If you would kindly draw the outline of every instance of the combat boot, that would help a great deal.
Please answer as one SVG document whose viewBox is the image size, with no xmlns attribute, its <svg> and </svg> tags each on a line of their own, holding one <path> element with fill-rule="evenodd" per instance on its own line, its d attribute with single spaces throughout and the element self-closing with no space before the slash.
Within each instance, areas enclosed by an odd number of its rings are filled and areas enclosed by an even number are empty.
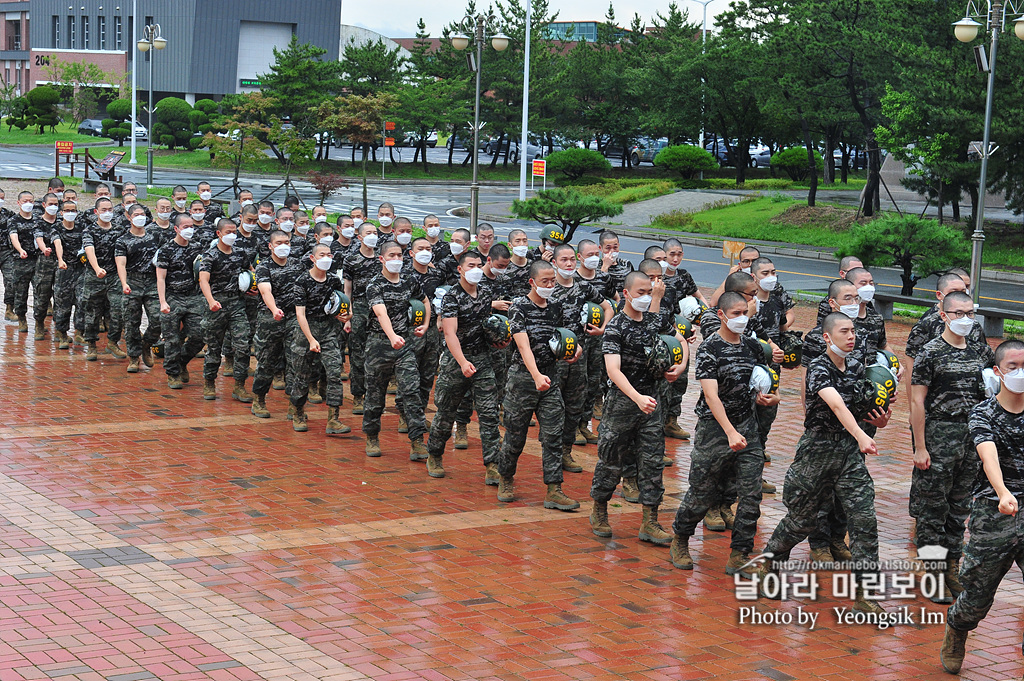
<svg viewBox="0 0 1024 681">
<path fill-rule="evenodd" d="M 731 530 L 733 529 L 735 521 L 735 516 L 730 505 L 727 504 L 720 507 L 719 511 L 723 521 L 725 523 L 726 529 Z"/>
<path fill-rule="evenodd" d="M 255 395 L 251 408 L 251 414 L 259 418 L 270 418 L 271 414 L 267 408 L 265 402 L 266 395 Z"/>
<path fill-rule="evenodd" d="M 320 392 L 319 383 L 315 383 L 308 386 L 307 402 L 313 404 L 321 404 L 324 400 Z"/>
<path fill-rule="evenodd" d="M 726 530 L 726 525 L 721 515 L 720 508 L 715 508 L 713 507 L 706 512 L 703 522 L 705 528 L 711 531 L 720 532 Z"/>
<path fill-rule="evenodd" d="M 866 598 L 864 591 L 862 587 L 856 587 L 856 594 L 852 608 L 861 612 L 879 614 L 886 614 L 885 609 L 880 606 L 877 601 Z"/>
<path fill-rule="evenodd" d="M 664 429 L 664 436 L 681 440 L 690 440 L 690 433 L 682 429 L 675 420 L 665 424 Z"/>
<path fill-rule="evenodd" d="M 441 456 L 429 455 L 427 459 L 426 467 L 428 475 L 433 478 L 441 478 L 445 477 L 445 472 L 441 462 Z"/>
<path fill-rule="evenodd" d="M 776 494 L 777 488 L 775 485 L 768 482 L 762 478 L 761 488 L 762 494 Z"/>
<path fill-rule="evenodd" d="M 681 538 L 678 534 L 671 539 L 670 552 L 669 556 L 671 564 L 678 569 L 687 570 L 693 570 L 694 563 L 688 549 L 688 540 Z"/>
<path fill-rule="evenodd" d="M 599 421 L 602 420 L 603 412 L 603 397 L 599 396 L 596 401 L 592 410 L 592 418 Z"/>
<path fill-rule="evenodd" d="M 296 410 L 294 404 L 289 404 L 289 408 L 286 415 L 286 419 L 292 422 Z"/>
<path fill-rule="evenodd" d="M 498 487 L 497 497 L 498 501 L 507 503 L 514 500 L 514 478 L 511 476 L 500 476 Z"/>
<path fill-rule="evenodd" d="M 607 501 L 594 501 L 589 520 L 593 532 L 597 537 L 608 538 L 613 536 L 612 529 L 610 526 L 608 518 L 608 506 Z"/>
<path fill-rule="evenodd" d="M 624 499 L 630 503 L 639 503 L 640 492 L 639 491 L 636 478 L 627 478 L 623 477 L 621 483 L 621 492 Z"/>
<path fill-rule="evenodd" d="M 954 599 L 963 591 L 963 587 L 959 579 L 959 558 L 953 559 L 947 558 L 948 563 L 945 575 L 945 584 L 951 593 Z"/>
<path fill-rule="evenodd" d="M 190 375 L 187 369 L 187 365 L 183 364 L 180 371 L 179 376 L 183 384 L 188 384 L 190 381 Z"/>
<path fill-rule="evenodd" d="M 45 340 L 46 336 L 46 329 L 43 322 L 37 322 L 35 326 L 34 340 L 37 341 Z"/>
<path fill-rule="evenodd" d="M 292 417 L 293 430 L 296 432 L 307 432 L 308 430 L 307 415 L 304 410 L 304 406 L 294 405 L 294 410 Z"/>
<path fill-rule="evenodd" d="M 965 645 L 969 632 L 956 630 L 947 622 L 940 652 L 940 659 L 943 669 L 950 674 L 959 674 L 965 655 Z"/>
<path fill-rule="evenodd" d="M 758 566 L 750 563 L 749 554 L 733 549 L 727 562 L 725 570 L 726 574 L 731 576 L 740 573 L 747 575 L 752 575 L 758 573 Z"/>
<path fill-rule="evenodd" d="M 150 367 L 150 368 L 154 366 L 154 359 L 151 347 L 145 346 L 142 350 L 141 359 L 145 366 Z"/>
<path fill-rule="evenodd" d="M 4 317 L 6 321 L 17 321 L 17 315 L 13 312 L 12 308 L 8 306 L 5 309 L 5 317 Z"/>
<path fill-rule="evenodd" d="M 97 361 L 98 357 L 97 348 L 95 342 L 86 342 L 86 361 Z"/>
<path fill-rule="evenodd" d="M 671 458 L 667 456 L 663 456 L 662 460 L 662 464 L 663 468 L 672 466 L 674 463 L 674 459 Z"/>
<path fill-rule="evenodd" d="M 501 477 L 498 471 L 497 464 L 493 463 L 488 463 L 485 468 L 485 485 L 494 486 L 498 486 L 500 482 Z"/>
<path fill-rule="evenodd" d="M 659 508 L 657 505 L 649 506 L 645 505 L 643 508 L 643 518 L 638 537 L 640 541 L 644 541 L 658 545 L 669 545 L 672 541 L 673 536 L 665 531 L 658 521 L 658 512 Z"/>
<path fill-rule="evenodd" d="M 85 341 L 84 338 L 79 331 L 75 330 L 74 337 L 73 339 L 75 344 L 80 345 L 85 345 Z"/>
<path fill-rule="evenodd" d="M 343 434 L 351 432 L 351 428 L 340 421 L 339 414 L 340 407 L 336 406 L 332 407 L 328 406 L 328 415 L 326 427 L 326 434 Z"/>
<path fill-rule="evenodd" d="M 954 598 L 948 585 L 945 581 L 946 574 L 944 570 L 929 570 L 935 581 L 935 593 L 928 599 L 937 604 L 949 604 L 953 602 Z"/>
<path fill-rule="evenodd" d="M 397 395 L 397 378 L 393 376 L 390 381 L 387 388 L 387 394 L 392 395 Z"/>
<path fill-rule="evenodd" d="M 570 498 L 564 494 L 559 483 L 547 484 L 547 493 L 543 503 L 544 508 L 561 510 L 562 511 L 570 511 L 580 508 L 580 503 Z"/>
<path fill-rule="evenodd" d="M 233 377 L 234 373 L 234 357 L 224 359 L 222 375 L 226 377 Z"/>
<path fill-rule="evenodd" d="M 112 357 L 119 359 L 126 359 L 127 355 L 125 351 L 120 348 L 117 344 L 112 344 L 108 343 L 107 350 Z"/>
<path fill-rule="evenodd" d="M 183 389 L 184 385 L 178 376 L 168 376 L 168 388 L 174 390 L 179 390 Z"/>
<path fill-rule="evenodd" d="M 278 372 L 274 374 L 273 379 L 272 386 L 274 390 L 284 390 L 286 387 L 285 377 L 284 372 Z"/>
<path fill-rule="evenodd" d="M 454 449 L 461 450 L 468 449 L 467 425 L 465 424 L 457 423 L 455 434 L 453 439 Z"/>
<path fill-rule="evenodd" d="M 845 542 L 845 539 L 841 538 L 833 538 L 830 543 L 829 549 L 834 561 L 843 562 L 848 562 L 852 561 L 852 553 Z"/>
<path fill-rule="evenodd" d="M 353 396 L 353 406 L 352 413 L 355 415 L 360 415 L 364 414 L 364 397 Z"/>
<path fill-rule="evenodd" d="M 592 431 L 588 423 L 582 423 L 578 429 L 579 434 L 584 438 L 586 444 L 596 444 L 598 441 L 598 435 Z"/>
<path fill-rule="evenodd" d="M 428 459 L 428 452 L 421 436 L 419 439 L 411 441 L 410 458 L 411 461 L 419 461 Z"/>
<path fill-rule="evenodd" d="M 562 460 L 562 467 L 564 471 L 575 473 L 581 473 L 584 469 L 573 459 L 572 452 L 572 446 L 563 447 Z"/>
<path fill-rule="evenodd" d="M 409 433 L 409 427 L 403 414 L 399 414 L 398 433 Z"/>
<path fill-rule="evenodd" d="M 204 379 L 203 398 L 205 400 L 216 400 L 216 384 L 214 379 Z"/>
<path fill-rule="evenodd" d="M 236 378 L 236 382 L 235 387 L 232 392 L 232 397 L 238 401 L 244 403 L 252 403 L 254 399 L 254 395 L 246 388 L 244 378 L 240 379 Z"/>
<path fill-rule="evenodd" d="M 367 456 L 375 458 L 381 456 L 381 450 L 378 436 L 367 436 L 365 450 Z"/>
<path fill-rule="evenodd" d="M 20 315 L 17 317 L 18 323 L 18 329 L 20 333 L 27 333 L 28 331 L 27 317 L 24 315 Z"/>
<path fill-rule="evenodd" d="M 816 563 L 820 566 L 825 565 L 830 565 L 833 561 L 833 557 L 829 548 L 827 546 L 822 548 L 811 548 L 810 553 L 810 559 L 812 563 Z"/>
<path fill-rule="evenodd" d="M 57 338 L 58 345 L 58 349 L 68 349 L 70 341 L 66 333 L 60 331 L 56 331 L 55 334 Z"/>
<path fill-rule="evenodd" d="M 126 371 L 131 374 L 138 373 L 140 369 L 138 357 L 133 357 L 129 359 Z"/>
<path fill-rule="evenodd" d="M 574 446 L 583 446 L 587 444 L 586 438 L 581 434 L 577 428 L 577 432 L 575 433 Z"/>
</svg>

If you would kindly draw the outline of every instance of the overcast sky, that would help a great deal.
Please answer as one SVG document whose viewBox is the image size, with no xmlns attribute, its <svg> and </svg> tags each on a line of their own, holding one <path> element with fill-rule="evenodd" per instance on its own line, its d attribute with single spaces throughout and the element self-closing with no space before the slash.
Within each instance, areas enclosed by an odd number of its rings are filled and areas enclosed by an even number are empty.
<svg viewBox="0 0 1024 681">
<path fill-rule="evenodd" d="M 437 2 L 423 2 L 419 0 L 389 0 L 385 3 L 369 2 L 365 0 L 342 0 L 342 23 L 368 28 L 389 37 L 411 37 L 415 35 L 417 21 L 421 16 L 426 23 L 428 32 L 435 37 L 439 35 L 442 27 L 448 23 L 464 16 L 466 4 L 463 0 L 441 0 Z M 602 20 L 607 8 L 607 0 L 549 0 L 552 13 L 557 12 L 560 21 L 583 21 Z M 634 14 L 638 13 L 648 26 L 656 13 L 666 14 L 670 0 L 612 0 L 619 25 L 628 27 Z M 699 21 L 702 11 L 701 5 L 693 0 L 677 0 L 680 9 L 689 11 L 691 17 Z M 714 13 L 728 8 L 728 0 L 712 0 L 708 6 L 708 21 L 710 27 Z M 488 5 L 484 0 L 478 0 L 477 5 L 480 9 Z"/>
</svg>

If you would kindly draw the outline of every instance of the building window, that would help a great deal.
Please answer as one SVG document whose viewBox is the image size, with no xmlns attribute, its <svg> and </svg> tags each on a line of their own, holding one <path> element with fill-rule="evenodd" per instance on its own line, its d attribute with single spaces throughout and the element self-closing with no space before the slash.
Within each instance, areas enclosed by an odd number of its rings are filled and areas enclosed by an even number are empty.
<svg viewBox="0 0 1024 681">
<path fill-rule="evenodd" d="M 79 46 L 76 43 L 76 24 L 75 17 L 71 16 L 67 16 L 67 31 L 68 49 L 75 49 Z"/>
<path fill-rule="evenodd" d="M 82 47 L 87 50 L 90 49 L 90 26 L 89 17 L 83 15 L 81 19 Z"/>
<path fill-rule="evenodd" d="M 122 20 L 122 16 L 114 16 L 114 29 L 115 45 L 114 49 L 118 51 L 123 50 Z"/>
<path fill-rule="evenodd" d="M 106 17 L 101 15 L 97 17 L 98 50 L 107 50 L 106 33 Z"/>
<path fill-rule="evenodd" d="M 61 46 L 60 42 L 61 36 L 60 16 L 52 15 L 51 38 L 52 47 L 58 50 Z"/>
</svg>

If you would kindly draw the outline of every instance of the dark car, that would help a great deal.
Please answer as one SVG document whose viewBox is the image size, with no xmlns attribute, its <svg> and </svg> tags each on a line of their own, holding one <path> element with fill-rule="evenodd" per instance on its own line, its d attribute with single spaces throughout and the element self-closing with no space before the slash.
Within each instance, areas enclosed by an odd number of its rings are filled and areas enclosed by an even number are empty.
<svg viewBox="0 0 1024 681">
<path fill-rule="evenodd" d="M 655 155 L 670 144 L 667 137 L 656 139 L 642 138 L 632 148 L 630 157 L 632 165 L 637 166 L 642 162 L 646 162 L 653 163 Z"/>
<path fill-rule="evenodd" d="M 84 135 L 97 136 L 102 136 L 102 121 L 99 119 L 84 119 L 78 127 L 77 133 Z"/>
<path fill-rule="evenodd" d="M 465 132 L 460 132 L 449 137 L 446 143 L 446 148 L 457 150 L 467 150 L 472 143 L 472 134 Z M 482 144 L 482 140 L 479 142 Z"/>
</svg>

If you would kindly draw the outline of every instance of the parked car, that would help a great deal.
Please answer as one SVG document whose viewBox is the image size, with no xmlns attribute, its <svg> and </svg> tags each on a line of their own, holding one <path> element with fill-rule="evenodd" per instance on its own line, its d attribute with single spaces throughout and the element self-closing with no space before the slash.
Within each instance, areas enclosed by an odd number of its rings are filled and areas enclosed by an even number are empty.
<svg viewBox="0 0 1024 681">
<path fill-rule="evenodd" d="M 483 150 L 492 156 L 504 154 L 506 147 L 509 149 L 509 161 L 514 164 L 519 163 L 520 155 L 519 157 L 520 142 L 519 138 L 510 139 L 506 138 L 500 146 L 497 139 L 489 140 L 487 145 Z M 544 154 L 544 148 L 533 141 L 529 141 L 527 145 L 527 154 L 526 159 L 529 162 L 537 158 L 543 158 Z"/>
<path fill-rule="evenodd" d="M 79 124 L 77 131 L 79 134 L 93 136 L 102 136 L 102 121 L 99 119 L 85 119 Z"/>
<path fill-rule="evenodd" d="M 861 149 L 850 149 L 848 159 L 850 169 L 867 168 L 867 154 L 865 150 Z M 834 163 L 836 168 L 842 167 L 842 149 L 836 148 L 833 152 Z"/>
<path fill-rule="evenodd" d="M 405 132 L 401 141 L 401 146 L 414 147 L 419 145 L 420 138 L 417 132 Z M 438 136 L 437 131 L 432 131 L 427 135 L 426 142 L 427 147 L 435 149 L 438 142 Z"/>
<path fill-rule="evenodd" d="M 136 139 L 147 139 L 148 135 L 148 131 L 146 127 L 140 124 L 136 121 L 134 129 L 134 134 Z"/>
<path fill-rule="evenodd" d="M 448 149 L 463 150 L 468 150 L 470 145 L 472 144 L 472 134 L 465 131 L 460 132 L 450 136 L 445 144 Z"/>
<path fill-rule="evenodd" d="M 655 155 L 670 144 L 667 137 L 663 137 L 656 140 L 648 138 L 641 138 L 636 145 L 632 146 L 630 158 L 632 165 L 637 166 L 642 162 L 646 162 L 653 163 Z"/>
<path fill-rule="evenodd" d="M 749 147 L 748 151 L 750 158 L 750 167 L 755 168 L 761 167 L 766 168 L 770 167 L 770 161 L 771 153 L 770 149 L 766 146 L 758 144 L 754 144 Z"/>
<path fill-rule="evenodd" d="M 720 165 L 725 166 L 734 166 L 733 157 L 723 138 L 718 138 L 705 144 L 705 149 L 715 156 Z M 731 143 L 734 147 L 735 142 Z"/>
</svg>

